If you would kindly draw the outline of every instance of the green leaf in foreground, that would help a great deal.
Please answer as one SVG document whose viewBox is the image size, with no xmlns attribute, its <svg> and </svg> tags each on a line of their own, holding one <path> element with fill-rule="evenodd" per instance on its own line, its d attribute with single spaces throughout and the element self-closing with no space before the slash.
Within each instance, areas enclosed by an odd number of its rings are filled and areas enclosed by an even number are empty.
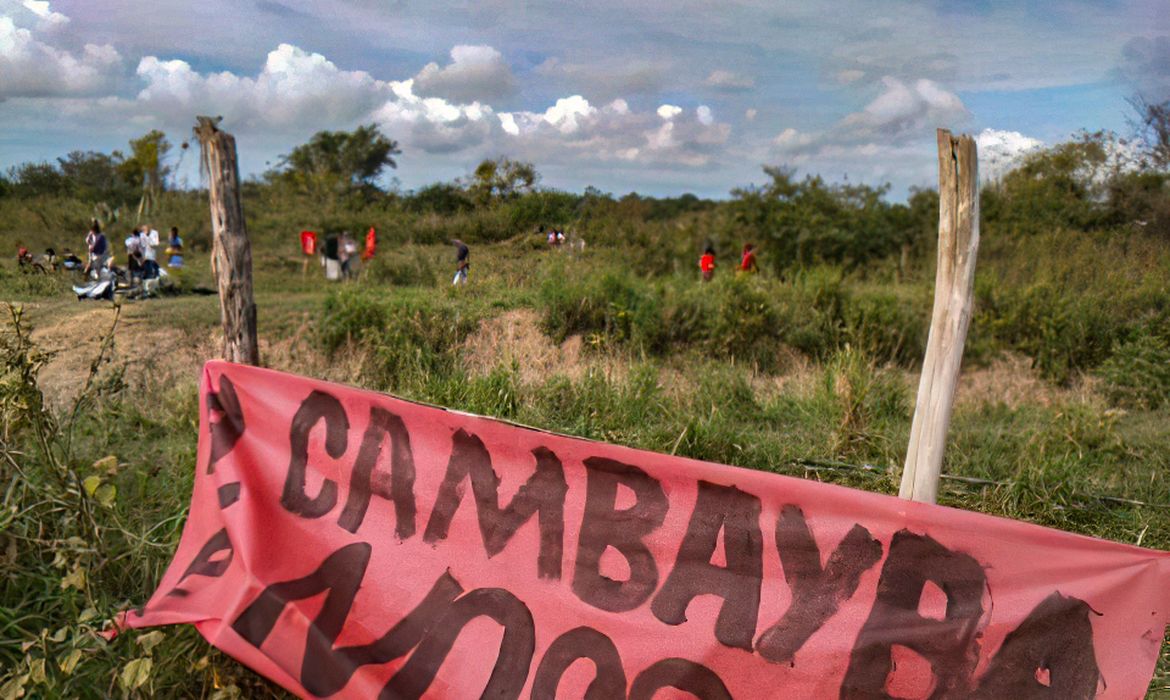
<svg viewBox="0 0 1170 700">
<path fill-rule="evenodd" d="M 153 664 L 151 657 L 141 657 L 133 660 L 127 663 L 120 676 L 120 681 L 123 687 L 128 690 L 136 689 L 142 686 L 149 680 Z"/>
</svg>

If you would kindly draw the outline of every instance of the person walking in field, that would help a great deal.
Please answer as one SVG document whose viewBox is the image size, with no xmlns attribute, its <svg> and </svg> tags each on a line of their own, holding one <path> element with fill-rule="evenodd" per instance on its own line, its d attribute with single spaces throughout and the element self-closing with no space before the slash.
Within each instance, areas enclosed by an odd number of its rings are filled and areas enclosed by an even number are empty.
<svg viewBox="0 0 1170 700">
<path fill-rule="evenodd" d="M 758 273 L 758 265 L 755 250 L 755 246 L 751 242 L 744 245 L 740 267 L 740 274 L 754 274 Z"/>
<path fill-rule="evenodd" d="M 468 279 L 468 273 L 470 265 L 469 260 L 469 248 L 465 243 L 458 239 L 453 239 L 452 243 L 456 248 L 456 269 L 452 284 L 456 286 L 460 284 L 466 284 Z"/>
<path fill-rule="evenodd" d="M 703 282 L 710 282 L 713 278 L 716 266 L 714 246 L 708 245 L 700 259 L 699 264 Z"/>
</svg>

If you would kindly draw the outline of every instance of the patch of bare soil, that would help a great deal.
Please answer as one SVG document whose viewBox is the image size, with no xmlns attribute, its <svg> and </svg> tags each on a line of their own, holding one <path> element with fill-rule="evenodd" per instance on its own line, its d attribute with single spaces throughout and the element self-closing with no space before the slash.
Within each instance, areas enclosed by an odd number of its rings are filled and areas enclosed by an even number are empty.
<svg viewBox="0 0 1170 700">
<path fill-rule="evenodd" d="M 203 361 L 213 353 L 211 339 L 205 335 L 159 326 L 155 320 L 144 314 L 123 312 L 114 335 L 113 344 L 98 372 L 106 373 L 117 367 L 130 366 L 125 378 L 132 384 L 162 386 L 197 381 Z M 41 372 L 40 381 L 43 392 L 51 404 L 59 407 L 68 405 L 82 389 L 113 323 L 114 313 L 110 306 L 103 306 L 41 319 L 34 328 L 32 338 L 41 349 L 52 354 L 52 358 Z"/>
<path fill-rule="evenodd" d="M 989 365 L 962 372 L 956 394 L 956 405 L 1004 404 L 1013 408 L 1025 404 L 1048 406 L 1074 402 L 1093 402 L 1096 398 L 1092 381 L 1088 379 L 1077 380 L 1071 387 L 1059 387 L 1043 380 L 1031 366 L 1030 360 L 1025 356 L 1008 353 L 998 358 Z M 918 376 L 915 372 L 910 378 L 912 390 L 917 392 Z"/>
<path fill-rule="evenodd" d="M 588 356 L 584 351 L 582 337 L 571 336 L 558 346 L 540 330 L 538 313 L 531 309 L 516 309 L 483 321 L 477 331 L 467 338 L 462 349 L 462 356 L 469 371 L 481 375 L 489 373 L 498 366 L 516 364 L 523 382 L 541 382 L 554 375 L 564 375 L 575 381 L 586 375 L 590 370 L 621 374 L 626 370 L 625 364 L 614 358 Z"/>
</svg>

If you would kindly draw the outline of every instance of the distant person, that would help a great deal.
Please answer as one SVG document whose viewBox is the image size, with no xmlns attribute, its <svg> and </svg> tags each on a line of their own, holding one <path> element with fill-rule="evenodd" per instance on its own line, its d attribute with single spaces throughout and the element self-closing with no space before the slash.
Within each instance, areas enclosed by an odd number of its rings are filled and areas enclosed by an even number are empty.
<svg viewBox="0 0 1170 700">
<path fill-rule="evenodd" d="M 143 264 L 145 261 L 141 230 L 135 227 L 125 241 L 125 245 L 127 258 L 127 267 L 132 285 L 135 281 L 141 281 L 143 272 Z"/>
<path fill-rule="evenodd" d="M 566 238 L 563 230 L 558 229 L 555 234 L 555 240 L 558 247 L 564 244 Z"/>
<path fill-rule="evenodd" d="M 322 247 L 323 255 L 322 259 L 325 269 L 326 279 L 330 281 L 337 281 L 341 279 L 340 244 L 339 237 L 335 234 L 328 234 Z"/>
<path fill-rule="evenodd" d="M 75 271 L 83 269 L 84 263 L 79 257 L 72 253 L 70 249 L 67 248 L 62 250 L 61 264 L 64 269 L 71 271 Z"/>
<path fill-rule="evenodd" d="M 183 243 L 177 227 L 172 227 L 168 241 L 168 246 L 165 251 L 168 256 L 167 267 L 174 269 L 183 267 Z"/>
<path fill-rule="evenodd" d="M 156 250 L 160 244 L 160 237 L 158 231 L 148 224 L 141 227 L 141 235 L 140 239 L 142 244 L 144 261 L 157 262 L 156 256 L 157 256 Z"/>
<path fill-rule="evenodd" d="M 96 219 L 92 221 L 90 229 L 86 236 L 86 240 L 88 255 L 87 265 L 84 271 L 87 275 L 100 275 L 108 263 L 110 256 L 109 244 Z"/>
<path fill-rule="evenodd" d="M 743 250 L 740 267 L 741 274 L 754 274 L 758 273 L 758 265 L 756 257 L 755 246 L 751 243 L 746 243 Z"/>
<path fill-rule="evenodd" d="M 555 229 L 548 229 L 546 239 L 547 243 L 550 247 L 554 247 L 558 245 L 558 242 Z"/>
<path fill-rule="evenodd" d="M 348 279 L 352 279 L 356 277 L 359 266 L 359 255 L 356 241 L 347 230 L 342 235 L 339 244 L 339 253 L 341 264 L 341 270 L 343 278 Z"/>
<path fill-rule="evenodd" d="M 46 248 L 46 252 L 42 255 L 41 262 L 46 270 L 55 272 L 58 267 L 59 259 L 54 248 Z"/>
<path fill-rule="evenodd" d="M 468 273 L 470 265 L 469 260 L 469 248 L 465 243 L 458 239 L 453 239 L 452 243 L 456 248 L 456 269 L 452 285 L 456 286 L 460 284 L 466 284 L 468 279 Z"/>
<path fill-rule="evenodd" d="M 710 282 L 713 278 L 715 271 L 716 264 L 715 257 L 715 252 L 712 246 L 708 245 L 700 259 L 699 264 L 703 282 Z"/>
</svg>

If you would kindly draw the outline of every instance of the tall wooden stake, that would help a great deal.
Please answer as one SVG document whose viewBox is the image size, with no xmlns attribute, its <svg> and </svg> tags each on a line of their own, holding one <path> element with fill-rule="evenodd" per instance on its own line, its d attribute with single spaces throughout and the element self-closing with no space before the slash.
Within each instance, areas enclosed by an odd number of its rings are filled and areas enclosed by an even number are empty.
<svg viewBox="0 0 1170 700">
<path fill-rule="evenodd" d="M 212 267 L 217 279 L 224 336 L 222 353 L 224 360 L 251 365 L 260 364 L 256 328 L 257 312 L 253 297 L 251 252 L 240 197 L 236 144 L 233 136 L 216 128 L 220 118 L 198 116 L 194 132 L 201 146 L 201 165 L 208 181 L 213 241 Z"/>
<path fill-rule="evenodd" d="M 979 208 L 977 154 L 975 141 L 967 134 L 955 139 L 948 130 L 937 131 L 938 146 L 940 210 L 937 273 L 932 318 L 912 424 L 908 450 L 899 493 L 902 498 L 931 503 L 936 501 L 939 478 L 965 341 L 973 306 L 973 284 L 979 236 Z"/>
</svg>

